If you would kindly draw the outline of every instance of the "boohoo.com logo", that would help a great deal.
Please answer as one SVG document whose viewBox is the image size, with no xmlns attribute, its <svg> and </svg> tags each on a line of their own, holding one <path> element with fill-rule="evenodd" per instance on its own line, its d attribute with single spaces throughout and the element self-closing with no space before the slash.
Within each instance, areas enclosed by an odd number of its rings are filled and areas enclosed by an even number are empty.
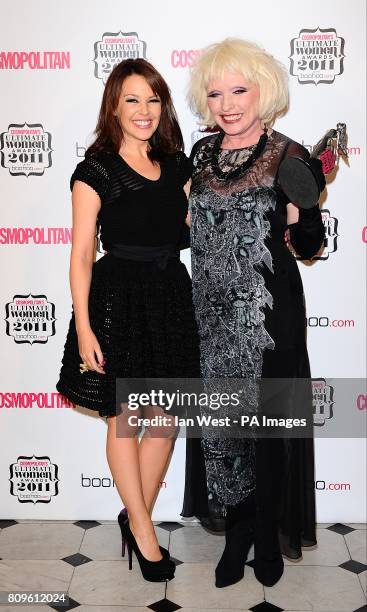
<svg viewBox="0 0 367 612">
<path fill-rule="evenodd" d="M 334 82 L 336 76 L 342 74 L 344 70 L 343 62 L 344 58 L 344 46 L 345 42 L 343 38 L 338 36 L 334 28 L 326 29 L 304 29 L 300 31 L 298 37 L 291 39 L 290 74 L 297 77 L 300 84 L 314 83 L 316 85 L 320 83 L 330 84 Z"/>
<path fill-rule="evenodd" d="M 16 176 L 23 175 L 27 177 L 30 175 L 39 176 L 44 174 L 45 168 L 52 167 L 51 151 L 51 134 L 43 129 L 42 124 L 10 124 L 7 131 L 0 134 L 0 143 L 1 163 L 2 167 L 7 168 L 12 176 Z"/>
<path fill-rule="evenodd" d="M 7 335 L 12 336 L 16 343 L 27 343 L 31 344 L 42 343 L 46 343 L 49 337 L 55 335 L 55 305 L 47 300 L 47 295 L 15 295 L 12 301 L 6 304 L 6 331 Z"/>
<path fill-rule="evenodd" d="M 103 34 L 102 39 L 94 43 L 95 58 L 94 56 L 95 70 L 95 74 L 96 78 L 101 79 L 105 84 L 114 66 L 122 61 L 127 59 L 146 58 L 146 42 L 139 39 L 137 32 L 124 33 L 120 31 L 116 33 L 107 32 Z"/>
<path fill-rule="evenodd" d="M 10 465 L 10 494 L 17 497 L 20 503 L 50 503 L 52 497 L 58 495 L 58 466 L 52 463 L 49 456 L 42 456 L 38 457 L 34 456 L 19 456 L 16 462 Z"/>
</svg>

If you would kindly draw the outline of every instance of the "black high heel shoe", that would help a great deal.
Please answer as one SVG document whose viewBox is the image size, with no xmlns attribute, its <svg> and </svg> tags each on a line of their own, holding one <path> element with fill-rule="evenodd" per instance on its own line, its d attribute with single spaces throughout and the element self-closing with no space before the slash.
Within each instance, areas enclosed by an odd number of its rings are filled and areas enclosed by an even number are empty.
<svg viewBox="0 0 367 612">
<path fill-rule="evenodd" d="M 123 508 L 119 514 L 118 517 L 118 521 L 120 528 L 121 532 L 122 548 L 122 552 L 121 557 L 125 557 L 126 540 L 125 537 L 122 526 L 125 521 L 126 521 L 128 517 L 128 513 L 126 508 Z M 162 546 L 159 546 L 159 548 L 163 557 L 168 559 L 170 558 L 170 554 L 168 550 Z"/>
<path fill-rule="evenodd" d="M 215 585 L 219 589 L 239 582 L 244 576 L 244 571 L 245 565 L 250 548 L 254 542 L 255 524 L 255 508 L 254 495 L 251 494 L 246 500 L 235 506 L 230 506 L 227 508 L 226 527 L 225 538 L 226 536 L 226 545 L 220 560 L 216 568 L 215 573 L 216 578 Z"/>
<path fill-rule="evenodd" d="M 132 551 L 134 551 L 136 556 L 144 579 L 151 582 L 161 582 L 170 580 L 174 577 L 175 565 L 171 559 L 163 558 L 158 561 L 150 561 L 143 556 L 138 546 L 134 536 L 131 532 L 128 519 L 123 523 L 122 528 L 127 546 L 128 554 L 129 570 L 132 570 Z"/>
</svg>

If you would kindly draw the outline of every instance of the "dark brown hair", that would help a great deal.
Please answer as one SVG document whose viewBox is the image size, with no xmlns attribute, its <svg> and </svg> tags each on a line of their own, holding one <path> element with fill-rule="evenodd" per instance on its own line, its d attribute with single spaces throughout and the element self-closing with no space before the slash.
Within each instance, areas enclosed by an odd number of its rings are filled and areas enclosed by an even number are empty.
<svg viewBox="0 0 367 612">
<path fill-rule="evenodd" d="M 149 141 L 150 148 L 148 152 L 149 159 L 160 161 L 167 154 L 183 150 L 184 146 L 182 134 L 180 129 L 168 86 L 158 71 L 145 59 L 139 58 L 137 59 L 128 59 L 121 62 L 114 67 L 106 83 L 103 96 L 97 124 L 95 131 L 96 138 L 86 151 L 86 157 L 98 151 L 109 151 L 118 152 L 123 138 L 123 134 L 118 119 L 114 114 L 118 104 L 123 82 L 128 77 L 135 74 L 144 77 L 155 95 L 161 99 L 161 115 L 159 124 L 157 129 Z"/>
</svg>

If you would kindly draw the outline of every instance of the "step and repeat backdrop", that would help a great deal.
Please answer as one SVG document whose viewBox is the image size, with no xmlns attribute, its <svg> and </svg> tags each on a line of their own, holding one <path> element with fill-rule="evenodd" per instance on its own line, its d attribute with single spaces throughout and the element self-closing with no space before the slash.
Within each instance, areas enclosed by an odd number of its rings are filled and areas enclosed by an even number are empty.
<svg viewBox="0 0 367 612">
<path fill-rule="evenodd" d="M 120 3 L 116 0 L 54 3 L 32 0 L 24 5 L 3 1 L 0 29 L 0 160 L 1 201 L 0 244 L 2 278 L 0 296 L 1 325 L 0 420 L 0 519 L 114 519 L 122 506 L 105 457 L 106 423 L 92 412 L 69 404 L 55 389 L 71 310 L 71 299 L 68 274 L 71 243 L 71 204 L 69 178 L 91 142 L 105 82 L 114 65 L 126 58 L 145 57 L 155 65 L 170 85 L 188 153 L 200 134 L 198 122 L 190 112 L 185 99 L 190 67 L 204 46 L 234 35 L 259 43 L 287 66 L 291 96 L 290 112 L 274 127 L 310 149 L 337 122 L 347 123 L 349 160 L 341 160 L 322 197 L 322 213 L 326 231 L 325 249 L 311 262 L 299 262 L 306 295 L 308 343 L 313 377 L 315 431 L 326 434 L 315 439 L 318 522 L 365 522 L 366 442 L 363 434 L 367 412 L 366 391 L 362 379 L 365 375 L 365 261 L 367 242 L 365 176 L 365 0 L 332 0 L 303 2 L 262 0 L 254 4 L 237 0 L 225 4 L 213 1 Z M 179 520 L 184 482 L 185 440 L 178 439 L 171 464 L 162 484 L 154 516 L 156 520 Z M 331 437 L 333 421 L 340 414 L 358 420 L 358 435 Z M 353 393 L 346 397 L 334 381 L 356 379 Z M 190 270 L 190 251 L 185 250 L 182 257 Z"/>
</svg>

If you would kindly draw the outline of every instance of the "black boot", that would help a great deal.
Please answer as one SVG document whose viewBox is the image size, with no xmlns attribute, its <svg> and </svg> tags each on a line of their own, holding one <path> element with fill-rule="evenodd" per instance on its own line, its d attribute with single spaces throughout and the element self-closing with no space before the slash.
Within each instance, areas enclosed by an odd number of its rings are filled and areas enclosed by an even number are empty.
<svg viewBox="0 0 367 612">
<path fill-rule="evenodd" d="M 279 533 L 279 521 L 284 493 L 285 448 L 284 440 L 277 438 L 258 438 L 256 446 L 256 456 L 257 466 L 256 471 L 257 485 L 256 489 L 257 503 L 253 566 L 255 575 L 258 581 L 265 586 L 270 587 L 277 583 L 284 571 L 284 564 L 280 548 Z"/>
<path fill-rule="evenodd" d="M 255 508 L 254 495 L 252 492 L 245 501 L 235 506 L 227 506 L 226 529 L 225 536 L 226 542 L 225 548 L 215 571 L 216 579 L 215 586 L 219 588 L 225 587 L 234 584 L 242 579 L 244 575 L 244 569 L 249 551 L 254 541 L 255 513 Z"/>
<path fill-rule="evenodd" d="M 284 564 L 283 559 L 281 554 L 271 559 L 259 558 L 255 557 L 254 564 L 254 572 L 256 577 L 259 582 L 265 586 L 270 587 L 277 583 L 281 577 L 283 573 L 284 569 Z"/>
<path fill-rule="evenodd" d="M 258 530 L 255 538 L 254 549 L 254 572 L 258 581 L 265 586 L 270 587 L 277 583 L 283 574 L 284 568 L 284 563 L 279 544 L 277 529 L 276 525 L 273 525 L 273 529 L 268 528 L 266 532 L 262 532 L 263 542 L 266 542 L 266 550 L 260 539 L 260 532 Z"/>
</svg>

